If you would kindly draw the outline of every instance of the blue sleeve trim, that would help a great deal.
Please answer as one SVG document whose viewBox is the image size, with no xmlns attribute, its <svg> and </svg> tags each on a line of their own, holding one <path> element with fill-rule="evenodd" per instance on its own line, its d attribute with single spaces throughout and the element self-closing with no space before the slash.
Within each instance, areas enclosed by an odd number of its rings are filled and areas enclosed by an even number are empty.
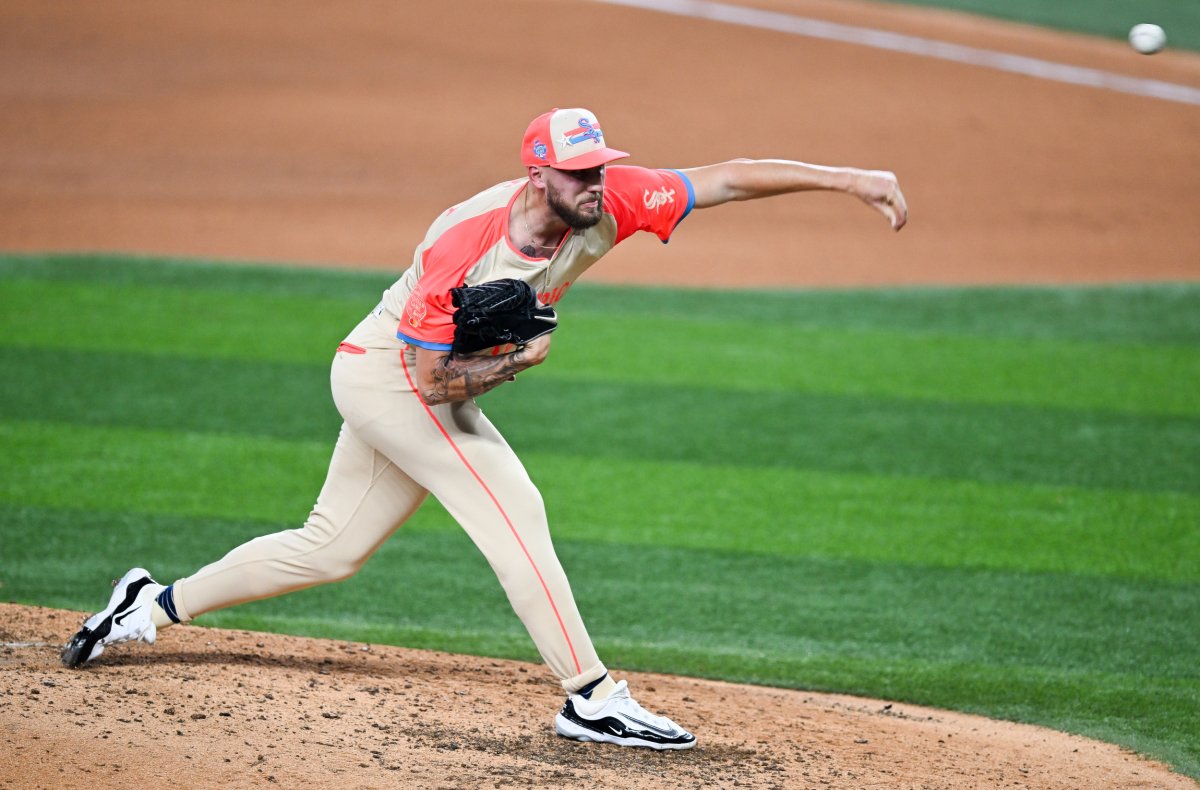
<svg viewBox="0 0 1200 790">
<path fill-rule="evenodd" d="M 449 351 L 453 348 L 451 344 L 436 343 L 412 338 L 398 331 L 395 336 L 409 344 L 429 350 L 440 351 Z"/>
<path fill-rule="evenodd" d="M 680 218 L 680 222 L 689 215 L 695 204 L 695 196 L 694 187 L 690 180 L 682 171 L 675 169 L 669 171 L 678 175 L 683 181 L 686 186 L 688 194 L 688 203 L 684 213 Z"/>
<path fill-rule="evenodd" d="M 688 202 L 685 210 L 672 229 L 672 234 L 681 222 L 690 214 L 694 207 L 695 203 L 695 194 L 694 187 L 691 181 L 681 170 L 674 169 L 669 170 L 679 176 L 685 184 L 688 195 Z M 669 243 L 669 238 L 662 240 L 664 244 Z"/>
</svg>

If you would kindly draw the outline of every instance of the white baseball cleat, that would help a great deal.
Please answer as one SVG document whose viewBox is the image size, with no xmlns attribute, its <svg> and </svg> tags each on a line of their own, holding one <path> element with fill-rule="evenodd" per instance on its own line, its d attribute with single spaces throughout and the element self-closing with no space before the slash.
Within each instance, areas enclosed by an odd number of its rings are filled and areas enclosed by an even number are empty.
<svg viewBox="0 0 1200 790">
<path fill-rule="evenodd" d="M 156 629 L 152 620 L 152 607 L 154 599 L 165 587 L 154 580 L 145 569 L 135 567 L 114 583 L 114 589 L 106 608 L 87 619 L 80 630 L 68 642 L 62 650 L 61 658 L 64 665 L 71 668 L 79 667 L 99 656 L 108 645 L 137 640 L 153 645 L 156 637 Z"/>
<path fill-rule="evenodd" d="M 695 737 L 668 718 L 651 714 L 630 697 L 626 680 L 616 683 L 616 688 L 608 698 L 598 701 L 587 700 L 578 695 L 570 695 L 555 720 L 556 734 L 579 741 L 605 742 L 625 746 L 645 747 L 660 750 L 690 749 L 697 743 Z"/>
</svg>

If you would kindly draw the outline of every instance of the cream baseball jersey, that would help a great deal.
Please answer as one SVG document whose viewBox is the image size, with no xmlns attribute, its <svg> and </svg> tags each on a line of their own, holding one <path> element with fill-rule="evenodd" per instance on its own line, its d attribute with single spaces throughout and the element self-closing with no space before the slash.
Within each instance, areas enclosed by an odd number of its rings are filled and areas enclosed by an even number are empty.
<svg viewBox="0 0 1200 790">
<path fill-rule="evenodd" d="M 676 170 L 654 170 L 637 167 L 608 165 L 605 174 L 602 220 L 587 230 L 570 230 L 550 258 L 529 258 L 512 244 L 508 232 L 510 210 L 527 187 L 528 179 L 519 179 L 499 184 L 445 211 L 432 225 L 414 255 L 412 266 L 383 296 L 381 307 L 400 320 L 395 334 L 400 341 L 432 350 L 450 350 L 454 329 L 450 289 L 505 278 L 521 279 L 533 286 L 543 304 L 555 305 L 581 274 L 617 244 L 639 230 L 655 233 L 664 243 L 694 205 L 694 192 L 688 177 Z"/>
</svg>

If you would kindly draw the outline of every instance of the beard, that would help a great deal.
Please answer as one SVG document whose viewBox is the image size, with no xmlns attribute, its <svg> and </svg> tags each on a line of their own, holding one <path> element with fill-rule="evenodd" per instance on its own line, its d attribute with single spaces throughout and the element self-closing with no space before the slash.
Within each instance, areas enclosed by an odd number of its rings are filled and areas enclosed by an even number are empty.
<svg viewBox="0 0 1200 790">
<path fill-rule="evenodd" d="M 603 216 L 603 206 L 602 195 L 595 198 L 597 204 L 594 211 L 586 211 L 570 204 L 563 198 L 560 192 L 547 185 L 547 203 L 557 216 L 571 228 L 577 230 L 585 230 L 594 226 L 599 223 Z"/>
</svg>

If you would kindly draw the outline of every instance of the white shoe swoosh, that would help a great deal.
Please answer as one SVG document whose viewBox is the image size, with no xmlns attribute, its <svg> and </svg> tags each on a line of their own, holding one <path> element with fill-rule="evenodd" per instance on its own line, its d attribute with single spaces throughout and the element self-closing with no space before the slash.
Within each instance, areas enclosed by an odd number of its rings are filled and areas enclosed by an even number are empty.
<svg viewBox="0 0 1200 790">
<path fill-rule="evenodd" d="M 661 728 L 646 722 L 640 720 L 623 713 L 618 713 L 618 715 L 630 722 L 669 738 L 677 737 L 682 734 L 679 730 Z"/>
<path fill-rule="evenodd" d="M 119 626 L 122 625 L 122 621 L 134 612 L 140 610 L 141 606 L 138 606 L 128 610 L 120 615 L 114 618 L 114 623 Z"/>
</svg>

